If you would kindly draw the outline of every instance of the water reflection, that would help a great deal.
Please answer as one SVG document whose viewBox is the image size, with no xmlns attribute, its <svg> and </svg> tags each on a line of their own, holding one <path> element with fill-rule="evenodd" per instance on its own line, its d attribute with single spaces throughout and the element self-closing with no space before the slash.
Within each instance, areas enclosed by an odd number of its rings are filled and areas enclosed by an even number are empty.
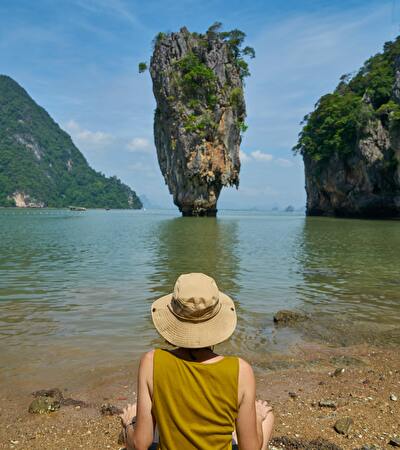
<svg viewBox="0 0 400 450">
<path fill-rule="evenodd" d="M 239 264 L 239 259 L 236 252 L 238 237 L 236 221 L 213 218 L 190 218 L 181 217 L 161 221 L 154 230 L 155 242 L 153 260 L 153 267 L 154 271 L 150 277 L 154 297 L 160 296 L 172 291 L 175 282 L 180 273 L 202 272 L 207 274 L 215 279 L 220 289 L 226 292 L 234 298 L 238 296 L 239 286 L 237 279 Z"/>
<path fill-rule="evenodd" d="M 314 320 L 312 333 L 322 336 L 328 335 L 329 339 L 347 344 L 369 340 L 376 342 L 380 340 L 390 340 L 400 323 L 400 291 L 398 281 L 400 277 L 400 229 L 398 223 L 382 221 L 341 220 L 324 218 L 307 218 L 299 237 L 296 257 L 300 264 L 302 280 L 297 286 L 297 294 L 302 301 L 305 309 L 312 314 Z"/>
</svg>

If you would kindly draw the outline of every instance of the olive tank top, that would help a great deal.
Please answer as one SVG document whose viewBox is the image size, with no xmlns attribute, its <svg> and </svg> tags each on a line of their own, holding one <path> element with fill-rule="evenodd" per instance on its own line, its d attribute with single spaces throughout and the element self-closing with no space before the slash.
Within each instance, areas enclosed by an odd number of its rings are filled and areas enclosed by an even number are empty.
<svg viewBox="0 0 400 450">
<path fill-rule="evenodd" d="M 217 362 L 208 364 L 183 360 L 166 350 L 156 349 L 154 354 L 153 371 L 153 410 L 160 436 L 158 450 L 227 450 L 232 448 L 232 435 L 238 410 L 238 382 L 239 362 L 237 357 L 225 357 Z"/>
</svg>

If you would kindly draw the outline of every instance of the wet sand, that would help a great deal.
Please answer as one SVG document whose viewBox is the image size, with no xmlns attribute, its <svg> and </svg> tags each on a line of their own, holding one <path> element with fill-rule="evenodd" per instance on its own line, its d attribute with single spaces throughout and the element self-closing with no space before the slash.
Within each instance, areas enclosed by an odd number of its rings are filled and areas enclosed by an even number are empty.
<svg viewBox="0 0 400 450">
<path fill-rule="evenodd" d="M 325 444 L 318 447 L 329 449 L 329 443 L 344 449 L 360 448 L 365 445 L 374 445 L 380 448 L 393 448 L 388 442 L 395 437 L 400 438 L 400 351 L 398 347 L 387 348 L 364 345 L 336 347 L 304 343 L 292 350 L 290 356 L 277 360 L 267 368 L 256 367 L 259 397 L 267 399 L 274 408 L 276 419 L 273 447 L 294 448 L 319 448 L 307 442 L 318 439 L 324 440 Z M 120 426 L 118 416 L 101 416 L 100 409 L 102 404 L 107 403 L 120 407 L 135 400 L 135 363 L 125 367 L 116 368 L 114 372 L 110 370 L 91 383 L 90 391 L 86 386 L 63 392 L 64 396 L 82 400 L 88 403 L 88 407 L 63 406 L 58 411 L 43 415 L 28 414 L 28 407 L 33 398 L 27 390 L 29 382 L 24 390 L 14 389 L 9 385 L 0 387 L 0 417 L 2 424 L 0 428 L 0 448 L 11 449 L 120 449 L 118 438 Z M 351 417 L 354 423 L 347 435 L 341 435 L 334 430 L 335 421 L 344 417 Z M 319 401 L 335 401 L 336 407 L 319 407 Z M 345 369 L 337 375 L 332 375 L 336 369 Z M 37 385 L 37 389 L 56 387 Z M 398 400 L 390 400 L 391 395 L 397 396 Z"/>
</svg>

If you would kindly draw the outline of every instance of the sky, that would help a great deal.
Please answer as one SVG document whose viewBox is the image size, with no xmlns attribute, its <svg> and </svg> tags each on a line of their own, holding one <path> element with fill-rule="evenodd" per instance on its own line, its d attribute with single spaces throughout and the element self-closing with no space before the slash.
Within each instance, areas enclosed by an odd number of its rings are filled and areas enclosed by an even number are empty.
<svg viewBox="0 0 400 450">
<path fill-rule="evenodd" d="M 250 61 L 251 76 L 246 79 L 245 93 L 248 129 L 244 135 L 241 147 L 241 169 L 239 190 L 224 187 L 218 204 L 219 208 L 284 208 L 290 204 L 300 208 L 305 204 L 304 171 L 301 157 L 293 155 L 292 148 L 296 143 L 302 118 L 312 110 L 319 97 L 335 88 L 341 75 L 357 71 L 366 59 L 382 49 L 384 43 L 400 34 L 400 0 L 251 0 L 34 0 L 0 0 L 0 73 L 9 75 L 24 87 L 37 103 L 44 107 L 58 124 L 68 132 L 93 168 L 108 175 L 116 175 L 141 195 L 145 195 L 152 204 L 167 208 L 174 206 L 160 171 L 153 141 L 153 114 L 155 105 L 149 73 L 138 74 L 138 62 L 150 60 L 153 38 L 159 32 L 177 31 L 184 25 L 191 31 L 204 32 L 214 21 L 222 22 L 226 31 L 237 27 L 247 33 L 246 44 L 255 48 L 256 58 Z"/>
</svg>

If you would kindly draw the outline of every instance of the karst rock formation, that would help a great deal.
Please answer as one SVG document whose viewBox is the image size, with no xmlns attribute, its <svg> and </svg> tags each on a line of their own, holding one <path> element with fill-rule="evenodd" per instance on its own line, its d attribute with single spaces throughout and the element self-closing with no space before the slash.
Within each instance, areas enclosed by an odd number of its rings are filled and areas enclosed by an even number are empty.
<svg viewBox="0 0 400 450">
<path fill-rule="evenodd" d="M 210 29 L 204 34 L 192 33 L 183 27 L 178 33 L 159 33 L 154 42 L 154 50 L 150 65 L 150 72 L 153 84 L 153 90 L 157 105 L 154 120 L 154 135 L 160 169 L 175 203 L 184 216 L 215 216 L 217 211 L 217 201 L 223 186 L 239 186 L 241 131 L 245 129 L 244 121 L 246 113 L 243 91 L 243 78 L 248 72 L 240 47 L 244 35 L 235 40 L 238 30 L 228 33 L 221 33 Z"/>
<path fill-rule="evenodd" d="M 397 39 L 384 45 L 383 51 L 368 59 L 361 69 L 354 75 L 344 75 L 334 92 L 323 96 L 318 102 L 314 111 L 305 117 L 305 125 L 300 135 L 299 142 L 295 149 L 303 155 L 305 170 L 305 184 L 307 195 L 307 215 L 314 215 L 363 218 L 400 218 L 400 36 Z"/>
</svg>

